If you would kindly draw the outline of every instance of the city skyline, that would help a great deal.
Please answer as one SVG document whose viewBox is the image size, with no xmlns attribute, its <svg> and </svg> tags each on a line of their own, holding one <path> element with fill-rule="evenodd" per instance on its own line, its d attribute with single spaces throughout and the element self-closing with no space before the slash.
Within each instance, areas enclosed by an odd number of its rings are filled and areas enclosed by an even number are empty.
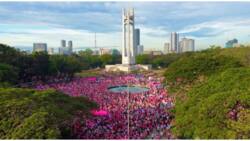
<svg viewBox="0 0 250 141">
<path fill-rule="evenodd" d="M 236 37 L 240 43 L 246 44 L 250 44 L 250 15 L 249 2 L 160 2 L 73 2 L 2 2 L 0 6 L 0 16 L 1 20 L 0 27 L 0 42 L 13 46 L 31 46 L 35 42 L 43 42 L 47 43 L 48 47 L 58 48 L 60 39 L 74 40 L 74 49 L 84 46 L 94 46 L 94 33 L 97 33 L 97 46 L 116 46 L 121 50 L 121 39 L 122 33 L 120 24 L 121 20 L 122 8 L 127 7 L 131 7 L 135 8 L 136 15 L 136 28 L 140 28 L 141 36 L 141 44 L 144 45 L 145 50 L 150 49 L 163 50 L 163 46 L 165 42 L 169 42 L 171 32 L 179 32 L 180 38 L 185 37 L 196 39 L 196 50 L 204 49 L 213 44 L 224 46 L 225 42 Z"/>
</svg>

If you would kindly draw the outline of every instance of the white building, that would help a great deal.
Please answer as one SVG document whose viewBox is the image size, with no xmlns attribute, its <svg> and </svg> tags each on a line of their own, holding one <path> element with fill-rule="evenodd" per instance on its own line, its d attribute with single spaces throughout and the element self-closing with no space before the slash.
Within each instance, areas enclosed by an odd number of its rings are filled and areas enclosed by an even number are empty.
<svg viewBox="0 0 250 141">
<path fill-rule="evenodd" d="M 172 32 L 170 38 L 170 44 L 171 52 L 179 53 L 180 52 L 179 49 L 179 37 L 178 33 L 174 32 Z"/>
<path fill-rule="evenodd" d="M 47 52 L 47 44 L 45 43 L 33 43 L 33 52 Z"/>
<path fill-rule="evenodd" d="M 49 48 L 48 50 L 48 54 L 51 55 L 55 54 L 54 53 L 54 48 Z"/>
<path fill-rule="evenodd" d="M 104 48 L 100 48 L 99 52 L 101 56 L 102 55 L 107 54 L 112 54 L 112 50 L 110 49 Z"/>
<path fill-rule="evenodd" d="M 164 54 L 172 53 L 171 52 L 170 44 L 169 43 L 165 43 L 164 46 Z"/>
<path fill-rule="evenodd" d="M 180 42 L 180 52 L 194 51 L 195 49 L 195 41 L 193 39 L 183 38 L 182 39 Z"/>
</svg>

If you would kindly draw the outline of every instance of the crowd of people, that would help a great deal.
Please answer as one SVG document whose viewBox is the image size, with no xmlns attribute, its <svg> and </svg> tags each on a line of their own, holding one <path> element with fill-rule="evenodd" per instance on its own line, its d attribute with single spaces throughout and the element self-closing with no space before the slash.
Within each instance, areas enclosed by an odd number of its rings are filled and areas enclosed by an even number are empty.
<svg viewBox="0 0 250 141">
<path fill-rule="evenodd" d="M 228 113 L 228 117 L 232 120 L 236 120 L 234 121 L 238 120 L 239 116 L 239 112 L 243 110 L 244 110 L 243 104 L 242 106 L 238 101 L 231 110 L 230 108 L 230 111 Z"/>
<path fill-rule="evenodd" d="M 171 118 L 167 110 L 173 106 L 173 100 L 168 95 L 161 83 L 159 79 L 152 77 L 146 77 L 142 75 L 132 75 L 109 76 L 101 77 L 96 77 L 74 78 L 71 82 L 66 82 L 43 84 L 36 85 L 36 89 L 42 90 L 44 89 L 53 88 L 72 96 L 85 96 L 99 104 L 99 110 L 107 111 L 107 115 L 99 116 L 94 115 L 89 118 L 84 117 L 74 121 L 73 132 L 74 136 L 80 139 L 158 139 L 165 138 L 169 139 L 173 138 L 169 131 Z M 148 91 L 133 93 L 127 91 L 115 92 L 110 91 L 109 88 L 115 86 L 120 86 L 122 85 L 129 85 L 145 87 L 149 88 Z M 80 121 L 84 118 L 84 122 Z"/>
</svg>

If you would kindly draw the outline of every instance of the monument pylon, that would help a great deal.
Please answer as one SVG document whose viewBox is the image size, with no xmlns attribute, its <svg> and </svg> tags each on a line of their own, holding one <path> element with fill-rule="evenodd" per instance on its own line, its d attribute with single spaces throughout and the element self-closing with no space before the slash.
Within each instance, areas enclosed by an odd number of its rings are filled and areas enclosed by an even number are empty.
<svg viewBox="0 0 250 141">
<path fill-rule="evenodd" d="M 135 25 L 134 10 L 133 8 L 129 8 L 127 9 L 123 9 L 122 16 L 122 64 L 110 65 L 106 65 L 105 67 L 106 71 L 121 71 L 130 72 L 136 70 L 149 70 L 151 69 L 151 65 L 142 65 L 140 64 L 136 65 L 135 60 L 136 53 L 136 49 L 134 33 L 135 28 L 134 27 Z"/>
<path fill-rule="evenodd" d="M 128 9 L 123 9 L 122 24 L 122 30 L 123 28 L 122 37 L 122 64 L 127 65 L 134 65 L 135 63 L 135 50 L 134 33 L 134 22 L 135 24 L 134 17 L 134 9 L 132 8 Z"/>
</svg>

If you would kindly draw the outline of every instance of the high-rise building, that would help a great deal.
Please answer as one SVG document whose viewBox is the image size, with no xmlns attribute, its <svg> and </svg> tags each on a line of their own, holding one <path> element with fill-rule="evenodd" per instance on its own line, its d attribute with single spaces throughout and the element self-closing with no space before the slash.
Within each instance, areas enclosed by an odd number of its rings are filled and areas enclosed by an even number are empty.
<svg viewBox="0 0 250 141">
<path fill-rule="evenodd" d="M 179 48 L 180 52 L 194 51 L 195 49 L 195 41 L 193 39 L 183 38 L 182 39 L 179 43 Z"/>
<path fill-rule="evenodd" d="M 73 42 L 72 41 L 68 41 L 68 47 L 73 47 Z"/>
<path fill-rule="evenodd" d="M 171 52 L 174 52 L 179 53 L 180 52 L 179 49 L 179 37 L 178 33 L 174 32 L 171 33 L 170 42 L 170 46 Z"/>
<path fill-rule="evenodd" d="M 165 43 L 164 46 L 164 54 L 167 54 L 171 52 L 170 44 L 169 43 Z"/>
<path fill-rule="evenodd" d="M 66 47 L 66 40 L 61 40 L 61 47 Z"/>
<path fill-rule="evenodd" d="M 135 44 L 136 46 L 140 45 L 140 29 L 138 28 L 136 28 L 134 32 L 136 32 L 134 34 L 135 38 L 134 41 L 135 39 Z"/>
<path fill-rule="evenodd" d="M 73 42 L 72 41 L 68 41 L 68 45 L 66 48 L 66 40 L 61 40 L 61 47 L 59 47 L 59 54 L 64 55 L 71 55 L 73 52 Z"/>
<path fill-rule="evenodd" d="M 195 40 L 193 39 L 189 39 L 189 44 L 188 42 L 189 46 L 189 51 L 195 51 Z"/>
<path fill-rule="evenodd" d="M 45 43 L 33 43 L 33 52 L 47 52 L 47 44 Z"/>
<path fill-rule="evenodd" d="M 69 53 L 72 54 L 73 52 L 73 42 L 72 41 L 68 41 L 68 45 Z"/>
<path fill-rule="evenodd" d="M 140 28 L 139 30 L 138 28 L 134 30 L 134 40 L 135 44 L 134 42 L 135 46 L 135 50 L 136 48 L 135 53 L 136 55 L 140 53 L 138 51 L 139 49 L 138 48 L 140 44 Z"/>
<path fill-rule="evenodd" d="M 234 39 L 227 41 L 225 45 L 225 48 L 230 48 L 234 47 L 235 44 L 238 44 L 238 40 L 237 39 Z"/>
<path fill-rule="evenodd" d="M 54 53 L 54 48 L 49 48 L 48 50 L 48 54 L 51 55 L 55 54 Z"/>
</svg>

